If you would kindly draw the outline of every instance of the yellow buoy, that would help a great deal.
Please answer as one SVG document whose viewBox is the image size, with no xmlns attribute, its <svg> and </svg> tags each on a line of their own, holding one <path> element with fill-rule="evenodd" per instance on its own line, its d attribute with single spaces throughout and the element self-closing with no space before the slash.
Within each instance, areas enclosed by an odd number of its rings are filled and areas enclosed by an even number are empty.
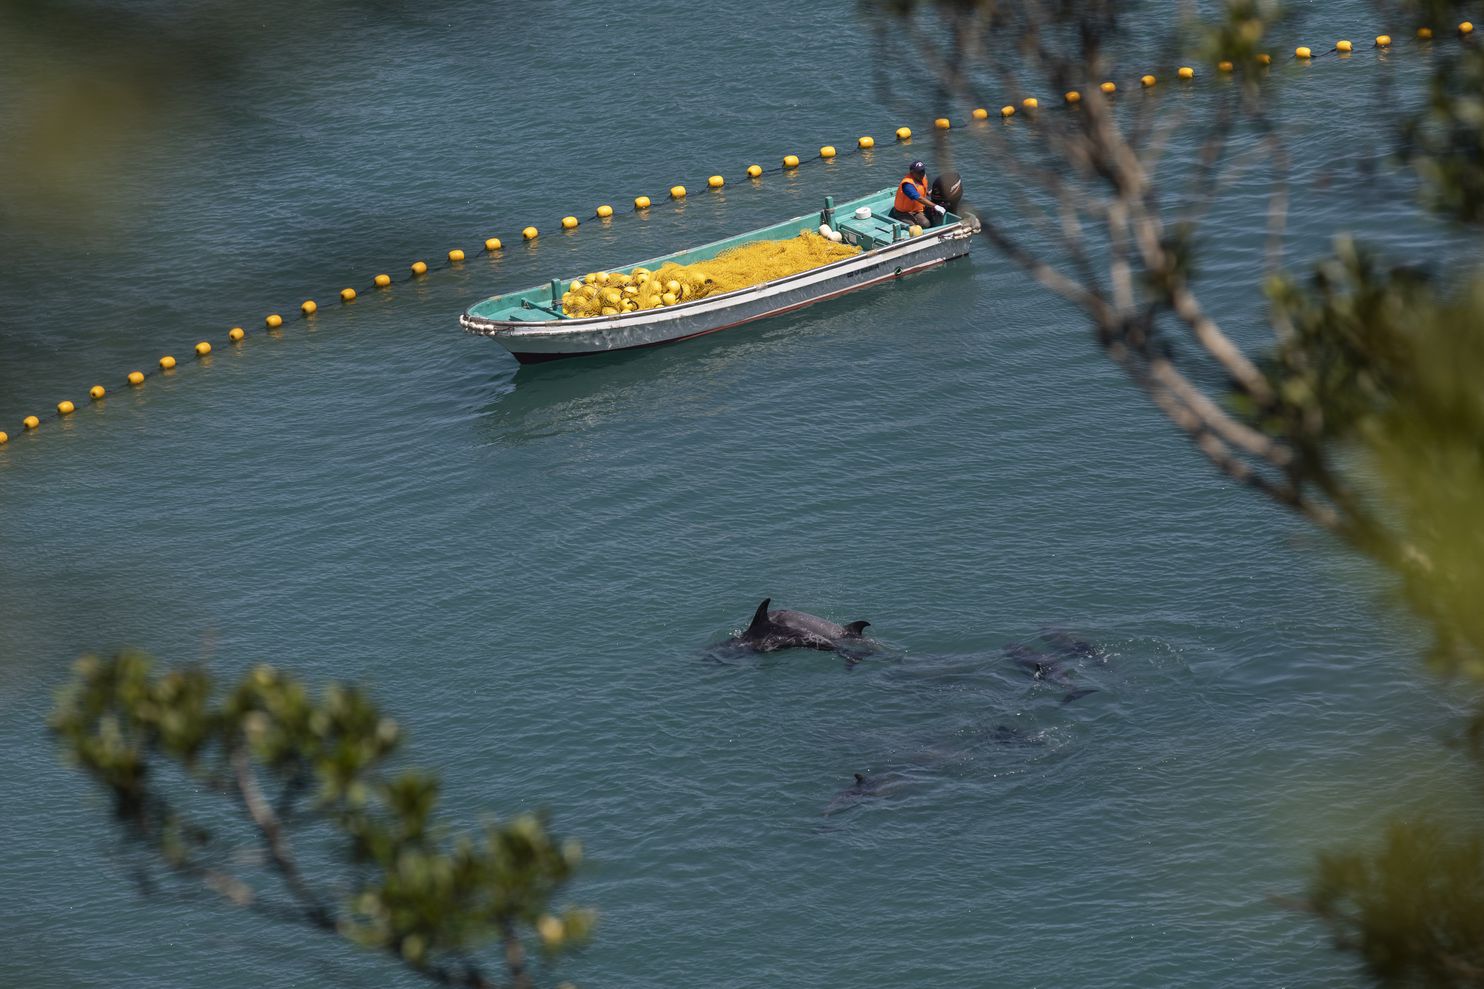
<svg viewBox="0 0 1484 989">
<path fill-rule="evenodd" d="M 240 342 L 245 336 L 245 331 L 240 327 L 233 327 L 228 334 L 230 340 L 234 342 Z"/>
<path fill-rule="evenodd" d="M 1074 105 L 1080 103 L 1081 97 L 1080 92 L 1073 90 L 1065 93 L 1064 98 L 1066 103 Z"/>
<path fill-rule="evenodd" d="M 205 356 L 210 354 L 212 350 L 212 347 L 210 343 L 202 340 L 195 345 L 195 351 L 198 356 Z"/>
<path fill-rule="evenodd" d="M 528 226 L 523 229 L 522 234 L 523 238 L 528 241 L 536 239 L 539 235 L 539 232 L 537 228 L 533 226 Z"/>
<path fill-rule="evenodd" d="M 819 151 L 819 158 L 827 160 L 836 157 L 837 152 L 835 146 L 822 146 Z"/>
<path fill-rule="evenodd" d="M 1037 99 L 1033 97 L 1027 97 L 1022 102 L 1022 106 L 1028 111 L 1033 111 L 1037 109 L 1039 105 Z"/>
<path fill-rule="evenodd" d="M 909 227 L 909 234 L 913 237 L 919 236 L 923 233 L 923 229 L 920 225 L 914 224 Z"/>
<path fill-rule="evenodd" d="M 945 117 L 935 118 L 934 125 L 937 129 L 944 130 L 950 129 L 951 125 L 950 119 Z"/>
<path fill-rule="evenodd" d="M 145 375 L 137 370 L 129 373 L 126 380 L 131 386 L 138 386 L 143 384 L 145 380 Z"/>
<path fill-rule="evenodd" d="M 1155 86 L 1157 82 L 1157 78 L 1151 74 L 1145 74 L 1140 80 L 1142 85 L 1146 88 Z"/>
<path fill-rule="evenodd" d="M 800 163 L 799 157 L 791 154 L 784 157 L 782 161 L 783 166 L 790 169 L 798 167 Z"/>
<path fill-rule="evenodd" d="M 857 142 L 859 148 L 864 149 L 869 149 L 874 148 L 875 142 L 873 137 L 866 135 L 868 136 L 861 136 Z"/>
<path fill-rule="evenodd" d="M 1179 78 L 1186 81 L 1194 79 L 1195 71 L 1193 67 L 1187 66 L 1183 66 L 1179 68 L 1177 73 Z"/>
<path fill-rule="evenodd" d="M 611 205 L 604 204 L 599 206 L 596 211 L 596 216 L 605 219 L 612 217 L 614 211 Z"/>
<path fill-rule="evenodd" d="M 75 411 L 75 406 L 73 402 L 65 400 L 57 404 L 57 410 L 60 415 L 69 415 Z"/>
<path fill-rule="evenodd" d="M 487 238 L 484 243 L 485 251 L 490 252 L 498 251 L 503 248 L 503 244 L 500 238 L 495 237 Z"/>
<path fill-rule="evenodd" d="M 453 249 L 448 252 L 447 257 L 450 262 L 461 262 L 465 260 L 465 252 L 460 249 Z"/>
<path fill-rule="evenodd" d="M 748 176 L 755 179 L 759 177 L 763 174 L 763 170 L 761 166 L 756 164 L 750 164 L 746 171 Z"/>
<path fill-rule="evenodd" d="M 725 184 L 725 178 L 721 175 L 713 175 L 708 178 L 708 186 L 713 189 L 722 188 Z"/>
<path fill-rule="evenodd" d="M 160 358 L 158 363 L 162 370 L 172 370 L 176 365 L 176 361 L 174 357 L 169 355 L 165 355 Z"/>
<path fill-rule="evenodd" d="M 9 439 L 8 434 L 3 431 L 0 431 L 0 445 L 7 443 Z"/>
<path fill-rule="evenodd" d="M 391 277 L 387 274 L 383 273 L 375 276 L 374 281 L 375 286 L 379 288 L 384 288 L 391 285 Z"/>
<path fill-rule="evenodd" d="M 634 201 L 634 205 L 637 210 L 641 210 L 649 208 L 651 205 L 651 199 L 647 196 L 637 196 Z"/>
<path fill-rule="evenodd" d="M 1376 47 L 1389 47 L 1392 42 L 1391 36 L 1383 34 L 1376 37 L 1375 41 Z"/>
<path fill-rule="evenodd" d="M 265 323 L 268 328 L 272 329 L 280 327 L 284 321 L 279 314 L 271 314 L 265 318 Z"/>
<path fill-rule="evenodd" d="M 96 400 L 103 398 L 106 394 L 106 389 L 101 385 L 95 385 L 90 388 L 89 394 L 91 399 Z"/>
<path fill-rule="evenodd" d="M 1353 51 L 1353 45 L 1351 41 L 1347 40 L 1340 40 L 1336 42 L 1336 51 L 1343 53 L 1349 53 Z"/>
<path fill-rule="evenodd" d="M 1003 118 L 1010 118 L 1015 114 L 1016 108 L 1012 105 L 1006 105 L 1001 108 L 1000 113 Z"/>
<path fill-rule="evenodd" d="M 1232 61 L 1224 60 L 1217 63 L 1218 72 L 1226 73 L 1230 73 L 1235 69 Z"/>
<path fill-rule="evenodd" d="M 1117 88 L 1116 83 L 1110 81 L 1106 81 L 1099 85 L 1102 93 L 1111 95 L 1116 92 Z"/>
<path fill-rule="evenodd" d="M 1267 66 L 1271 64 L 1272 56 L 1267 53 L 1259 53 L 1256 57 L 1256 61 L 1261 65 Z"/>
<path fill-rule="evenodd" d="M 428 270 L 428 266 L 424 261 L 418 260 L 410 265 L 411 272 L 416 276 L 424 275 Z"/>
<path fill-rule="evenodd" d="M 1417 31 L 1417 37 L 1422 40 L 1428 40 L 1432 39 L 1433 35 L 1431 28 L 1427 27 L 1420 27 Z"/>
<path fill-rule="evenodd" d="M 341 290 L 340 297 L 343 302 L 349 302 L 354 300 L 357 296 L 355 289 L 347 287 Z"/>
<path fill-rule="evenodd" d="M 1307 59 L 1311 58 L 1312 53 L 1310 48 L 1305 46 L 1301 46 L 1295 49 L 1295 56 L 1300 59 Z"/>
<path fill-rule="evenodd" d="M 572 215 L 569 215 L 562 218 L 561 222 L 562 228 L 569 230 L 577 228 L 579 224 L 578 218 Z"/>
<path fill-rule="evenodd" d="M 24 417 L 23 422 L 24 429 L 33 430 L 39 427 L 40 423 L 39 419 L 35 415 Z"/>
<path fill-rule="evenodd" d="M 675 185 L 670 188 L 669 193 L 670 197 L 676 200 L 683 199 L 687 196 L 687 191 L 683 185 Z"/>
<path fill-rule="evenodd" d="M 972 112 L 973 119 L 978 120 L 984 120 L 988 118 L 989 114 L 988 109 L 980 107 L 982 108 L 975 108 Z"/>
<path fill-rule="evenodd" d="M 306 316 L 314 314 L 317 310 L 317 303 L 313 300 L 307 300 L 301 304 L 301 310 Z"/>
<path fill-rule="evenodd" d="M 897 129 L 895 133 L 896 138 L 900 141 L 910 140 L 912 136 L 912 132 L 910 128 L 904 126 Z"/>
<path fill-rule="evenodd" d="M 1459 24 L 1458 29 L 1459 33 L 1465 35 L 1472 33 L 1474 29 L 1474 25 L 1468 21 L 1464 21 Z"/>
</svg>

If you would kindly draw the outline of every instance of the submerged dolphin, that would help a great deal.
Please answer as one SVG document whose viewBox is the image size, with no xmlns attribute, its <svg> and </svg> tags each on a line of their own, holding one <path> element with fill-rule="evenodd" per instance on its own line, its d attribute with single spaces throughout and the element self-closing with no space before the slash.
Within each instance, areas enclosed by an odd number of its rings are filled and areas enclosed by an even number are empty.
<svg viewBox="0 0 1484 989">
<path fill-rule="evenodd" d="M 790 648 L 807 648 L 825 651 L 851 651 L 850 647 L 865 643 L 862 632 L 870 623 L 866 621 L 856 621 L 843 626 L 810 614 L 788 610 L 769 612 L 770 599 L 764 599 L 758 607 L 748 628 L 730 641 L 759 652 L 767 652 Z"/>
</svg>

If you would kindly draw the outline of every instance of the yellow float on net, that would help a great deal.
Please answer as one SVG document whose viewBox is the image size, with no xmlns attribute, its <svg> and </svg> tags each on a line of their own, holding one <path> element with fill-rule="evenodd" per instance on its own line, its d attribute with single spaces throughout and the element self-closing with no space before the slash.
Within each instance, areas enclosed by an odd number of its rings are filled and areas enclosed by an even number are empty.
<svg viewBox="0 0 1484 989">
<path fill-rule="evenodd" d="M 200 341 L 195 346 L 195 353 L 199 356 L 206 356 L 210 354 L 212 350 L 211 344 L 206 341 Z"/>
<path fill-rule="evenodd" d="M 1075 105 L 1081 102 L 1081 96 L 1080 92 L 1073 90 L 1065 93 L 1064 96 L 1065 102 L 1070 105 Z"/>
<path fill-rule="evenodd" d="M 9 438 L 8 434 L 3 431 L 0 431 L 0 445 L 3 445 L 8 442 Z"/>
<path fill-rule="evenodd" d="M 73 402 L 65 400 L 57 404 L 57 410 L 60 415 L 67 415 L 72 414 L 75 410 L 75 406 Z"/>
<path fill-rule="evenodd" d="M 785 156 L 782 160 L 783 167 L 790 169 L 797 168 L 800 163 L 800 159 L 795 155 L 790 154 Z"/>
<path fill-rule="evenodd" d="M 635 210 L 641 210 L 650 208 L 651 204 L 650 196 L 637 196 L 634 201 Z"/>
<path fill-rule="evenodd" d="M 341 290 L 340 295 L 342 302 L 349 302 L 354 300 L 357 296 L 356 289 L 347 287 Z"/>
<path fill-rule="evenodd" d="M 1312 55 L 1311 49 L 1305 46 L 1301 46 L 1295 49 L 1295 56 L 1300 59 L 1309 59 Z"/>
<path fill-rule="evenodd" d="M 1347 40 L 1340 40 L 1336 42 L 1336 51 L 1343 53 L 1351 53 L 1353 50 L 1353 45 L 1351 41 Z"/>
<path fill-rule="evenodd" d="M 379 288 L 384 288 L 391 285 L 391 277 L 387 274 L 383 273 L 375 276 L 374 281 L 375 286 Z"/>
<path fill-rule="evenodd" d="M 861 136 L 857 142 L 859 148 L 868 150 L 874 148 L 875 142 L 873 137 L 866 135 L 868 136 Z"/>
<path fill-rule="evenodd" d="M 1182 80 L 1188 81 L 1194 79 L 1195 75 L 1195 71 L 1193 67 L 1183 66 L 1178 69 L 1178 77 Z"/>
<path fill-rule="evenodd" d="M 273 329 L 280 327 L 284 321 L 279 314 L 271 314 L 265 318 L 265 324 L 268 328 Z"/>
<path fill-rule="evenodd" d="M 579 225 L 578 219 L 573 215 L 562 217 L 561 224 L 564 229 L 569 230 L 576 229 Z"/>
<path fill-rule="evenodd" d="M 1117 89 L 1116 83 L 1110 81 L 1106 81 L 1100 84 L 1100 89 L 1102 93 L 1110 95 L 1115 93 Z"/>
<path fill-rule="evenodd" d="M 683 185 L 674 185 L 669 191 L 670 198 L 677 200 L 683 199 L 687 196 L 687 191 Z"/>
<path fill-rule="evenodd" d="M 143 384 L 145 380 L 145 375 L 140 371 L 136 370 L 129 373 L 126 380 L 131 386 L 138 386 Z"/>
<path fill-rule="evenodd" d="M 757 164 L 751 164 L 746 168 L 746 173 L 749 177 L 754 179 L 758 178 L 763 174 L 763 170 L 761 166 Z"/>
<path fill-rule="evenodd" d="M 106 389 L 101 385 L 95 385 L 90 388 L 89 393 L 90 398 L 94 400 L 102 399 L 106 394 Z"/>
<path fill-rule="evenodd" d="M 176 365 L 176 361 L 174 357 L 169 355 L 165 355 L 160 358 L 158 363 L 162 370 L 172 370 Z"/>
<path fill-rule="evenodd" d="M 1433 35 L 1431 28 L 1427 27 L 1421 27 L 1417 29 L 1417 37 L 1421 40 L 1428 40 L 1432 39 Z"/>
<path fill-rule="evenodd" d="M 837 153 L 835 146 L 822 146 L 819 151 L 819 158 L 826 160 L 833 159 Z"/>
<path fill-rule="evenodd" d="M 539 232 L 537 228 L 533 226 L 528 226 L 523 229 L 522 234 L 523 238 L 528 241 L 536 239 L 539 235 Z"/>
<path fill-rule="evenodd" d="M 1151 74 L 1147 74 L 1141 77 L 1141 83 L 1145 88 L 1149 88 L 1155 86 L 1157 82 L 1157 78 Z"/>
<path fill-rule="evenodd" d="M 1458 26 L 1458 30 L 1460 34 L 1465 35 L 1471 34 L 1474 29 L 1474 25 L 1468 21 L 1463 21 Z"/>
<path fill-rule="evenodd" d="M 902 141 L 910 140 L 912 136 L 911 128 L 903 126 L 898 128 L 895 133 L 897 140 Z"/>
<path fill-rule="evenodd" d="M 1006 105 L 1001 108 L 1000 113 L 1002 117 L 1007 119 L 1013 116 L 1017 109 L 1012 105 Z"/>
<path fill-rule="evenodd" d="M 453 249 L 448 252 L 447 257 L 450 262 L 461 262 L 465 260 L 465 252 L 461 249 Z"/>
<path fill-rule="evenodd" d="M 937 129 L 943 130 L 947 130 L 951 128 L 951 121 L 945 117 L 935 118 L 934 125 Z"/>
<path fill-rule="evenodd" d="M 424 261 L 418 260 L 410 265 L 411 272 L 416 276 L 424 275 L 428 270 L 428 266 Z"/>
<path fill-rule="evenodd" d="M 305 316 L 314 314 L 317 310 L 317 303 L 313 300 L 307 300 L 301 304 L 301 310 Z"/>
<path fill-rule="evenodd" d="M 909 227 L 909 232 L 910 236 L 915 237 L 919 236 L 923 233 L 923 229 L 920 225 L 914 224 Z"/>
<path fill-rule="evenodd" d="M 595 214 L 598 218 L 607 219 L 613 216 L 614 211 L 611 205 L 604 204 L 599 206 L 595 212 Z"/>
<path fill-rule="evenodd" d="M 240 342 L 245 336 L 245 331 L 240 327 L 233 327 L 228 334 L 229 339 L 233 342 Z"/>
<path fill-rule="evenodd" d="M 484 243 L 485 251 L 490 252 L 498 251 L 503 248 L 503 244 L 500 238 L 495 237 L 487 238 Z"/>
<path fill-rule="evenodd" d="M 725 178 L 721 175 L 713 175 L 708 178 L 708 186 L 713 189 L 722 188 L 725 184 Z"/>
<path fill-rule="evenodd" d="M 28 430 L 33 430 L 38 428 L 40 424 L 38 417 L 33 415 L 23 418 L 23 427 Z"/>
<path fill-rule="evenodd" d="M 1037 99 L 1033 97 L 1027 97 L 1022 102 L 1022 106 L 1028 111 L 1033 111 L 1038 109 L 1039 104 Z"/>
<path fill-rule="evenodd" d="M 1376 37 L 1375 42 L 1376 46 L 1383 48 L 1388 47 L 1392 44 L 1392 40 L 1391 36 L 1383 34 Z"/>
<path fill-rule="evenodd" d="M 1234 71 L 1234 66 L 1232 62 L 1227 60 L 1223 60 L 1217 63 L 1217 70 L 1223 73 L 1230 73 Z"/>
<path fill-rule="evenodd" d="M 1272 61 L 1272 56 L 1267 53 L 1260 53 L 1256 55 L 1256 60 L 1260 65 L 1269 66 Z"/>
<path fill-rule="evenodd" d="M 974 120 L 986 120 L 989 115 L 989 111 L 985 108 L 980 107 L 973 110 L 971 115 Z"/>
</svg>

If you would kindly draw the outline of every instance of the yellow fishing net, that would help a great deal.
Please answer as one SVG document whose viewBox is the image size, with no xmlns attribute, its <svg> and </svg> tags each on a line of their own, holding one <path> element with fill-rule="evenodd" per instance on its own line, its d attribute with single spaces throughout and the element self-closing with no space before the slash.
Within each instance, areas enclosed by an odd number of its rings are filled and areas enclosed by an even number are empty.
<svg viewBox="0 0 1484 989">
<path fill-rule="evenodd" d="M 572 282 L 562 298 L 562 311 L 570 317 L 610 316 L 632 311 L 655 308 L 724 293 L 818 267 L 860 253 L 860 247 L 836 243 L 816 232 L 801 230 L 798 237 L 785 240 L 755 242 L 728 249 L 709 261 L 688 265 L 665 263 L 656 270 L 638 267 L 629 272 L 594 272 Z"/>
</svg>

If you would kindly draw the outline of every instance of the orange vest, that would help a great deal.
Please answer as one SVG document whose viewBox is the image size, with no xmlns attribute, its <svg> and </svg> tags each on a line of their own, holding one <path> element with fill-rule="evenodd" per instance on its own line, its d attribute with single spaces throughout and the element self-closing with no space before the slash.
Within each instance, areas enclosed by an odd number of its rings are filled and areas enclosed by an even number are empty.
<svg viewBox="0 0 1484 989">
<path fill-rule="evenodd" d="M 929 193 L 928 184 L 925 177 L 920 180 L 909 174 L 898 184 L 893 208 L 902 213 L 915 213 L 923 211 L 927 206 Z M 922 197 L 920 201 L 914 201 L 905 194 L 902 187 L 909 183 L 916 187 Z"/>
</svg>

